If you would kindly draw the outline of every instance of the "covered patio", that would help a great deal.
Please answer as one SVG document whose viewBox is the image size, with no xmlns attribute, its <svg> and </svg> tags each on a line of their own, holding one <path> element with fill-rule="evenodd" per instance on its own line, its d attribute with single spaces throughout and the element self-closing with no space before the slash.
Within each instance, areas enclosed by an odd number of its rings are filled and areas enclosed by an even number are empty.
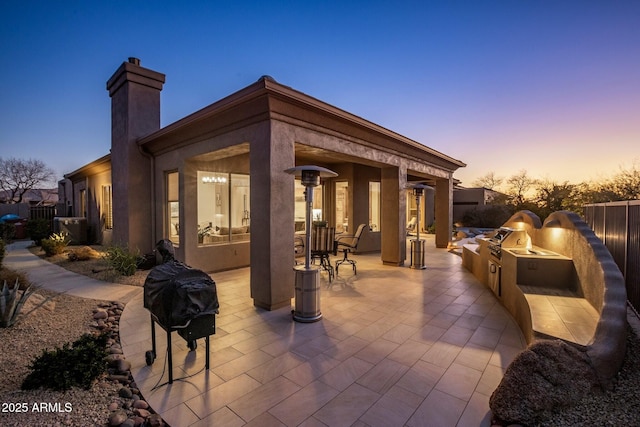
<svg viewBox="0 0 640 427">
<path fill-rule="evenodd" d="M 426 270 L 381 265 L 379 253 L 353 255 L 358 261 L 357 277 L 346 267 L 329 285 L 327 273 L 320 274 L 322 320 L 315 323 L 292 322 L 290 306 L 268 312 L 254 306 L 250 293 L 250 268 L 214 273 L 220 305 L 216 334 L 212 336 L 210 371 L 204 371 L 205 347 L 202 342 L 195 352 L 189 352 L 185 341 L 173 334 L 173 384 L 165 384 L 167 376 L 164 364 L 166 345 L 163 331 L 158 328 L 158 357 L 150 367 L 145 364 L 145 352 L 151 349 L 149 312 L 143 308 L 141 293 L 128 303 L 121 319 L 120 330 L 122 345 L 136 383 L 147 401 L 170 425 L 269 425 L 284 426 L 310 425 L 349 426 L 360 421 L 364 425 L 455 426 L 490 425 L 489 398 L 515 355 L 525 347 L 524 337 L 513 319 L 490 291 L 462 266 L 460 257 L 446 249 L 436 249 L 434 242 L 427 242 Z"/>
</svg>

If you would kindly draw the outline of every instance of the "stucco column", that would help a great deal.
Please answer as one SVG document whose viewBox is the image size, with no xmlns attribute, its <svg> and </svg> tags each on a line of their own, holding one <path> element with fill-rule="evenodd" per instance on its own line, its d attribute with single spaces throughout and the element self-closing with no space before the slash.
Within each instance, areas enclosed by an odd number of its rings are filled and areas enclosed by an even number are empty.
<svg viewBox="0 0 640 427">
<path fill-rule="evenodd" d="M 139 60 L 130 57 L 129 62 L 124 62 L 107 82 L 107 89 L 111 98 L 112 131 L 111 150 L 112 203 L 113 219 L 113 242 L 128 246 L 131 250 L 139 249 L 143 254 L 152 251 L 152 199 L 151 158 L 142 154 L 137 144 L 138 139 L 160 129 L 160 95 L 166 75 L 141 67 Z"/>
<path fill-rule="evenodd" d="M 452 236 L 453 214 L 453 179 L 436 179 L 435 204 L 436 243 L 436 248 L 447 248 L 451 242 Z"/>
<path fill-rule="evenodd" d="M 384 264 L 398 266 L 403 265 L 406 257 L 406 167 L 387 167 L 381 169 L 381 204 L 382 208 L 381 219 L 381 257 Z"/>
<path fill-rule="evenodd" d="M 293 246 L 294 228 L 294 184 L 292 176 L 283 171 L 295 165 L 294 140 L 281 132 L 267 129 L 263 135 L 250 142 L 251 208 L 251 295 L 255 306 L 271 310 L 290 305 L 294 292 L 294 251 Z"/>
</svg>

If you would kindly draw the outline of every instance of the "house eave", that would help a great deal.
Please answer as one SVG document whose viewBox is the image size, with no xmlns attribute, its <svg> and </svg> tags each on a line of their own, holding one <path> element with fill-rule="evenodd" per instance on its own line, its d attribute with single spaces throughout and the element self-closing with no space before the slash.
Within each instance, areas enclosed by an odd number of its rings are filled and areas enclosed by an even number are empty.
<svg viewBox="0 0 640 427">
<path fill-rule="evenodd" d="M 70 173 L 64 174 L 64 178 L 72 181 L 85 178 L 85 177 L 101 173 L 110 170 L 111 166 L 111 155 L 110 153 L 85 165 L 81 167 Z"/>
<path fill-rule="evenodd" d="M 437 165 L 453 172 L 466 164 L 418 142 L 341 109 L 277 82 L 270 77 L 264 76 L 256 82 L 212 104 L 139 140 L 138 143 L 144 150 L 153 154 L 159 154 L 191 143 L 200 141 L 236 128 L 264 121 L 276 119 L 298 125 L 306 123 L 315 128 L 323 128 L 331 132 L 338 131 L 346 136 L 369 142 L 382 149 L 405 154 Z"/>
</svg>

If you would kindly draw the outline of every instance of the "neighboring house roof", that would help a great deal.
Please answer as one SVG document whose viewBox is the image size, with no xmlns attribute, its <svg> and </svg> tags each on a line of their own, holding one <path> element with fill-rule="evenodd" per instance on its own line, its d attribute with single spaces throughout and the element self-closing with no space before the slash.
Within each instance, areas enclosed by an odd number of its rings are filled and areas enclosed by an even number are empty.
<svg viewBox="0 0 640 427">
<path fill-rule="evenodd" d="M 107 171 L 111 169 L 111 154 L 108 154 L 92 162 L 87 164 L 72 172 L 65 174 L 64 178 L 72 181 L 76 181 L 93 175 Z"/>
<path fill-rule="evenodd" d="M 52 189 L 30 189 L 23 195 L 22 202 L 36 205 L 47 204 L 51 205 L 58 203 L 58 188 Z M 4 204 L 9 200 L 10 194 L 6 191 L 0 191 L 0 199 Z"/>
</svg>

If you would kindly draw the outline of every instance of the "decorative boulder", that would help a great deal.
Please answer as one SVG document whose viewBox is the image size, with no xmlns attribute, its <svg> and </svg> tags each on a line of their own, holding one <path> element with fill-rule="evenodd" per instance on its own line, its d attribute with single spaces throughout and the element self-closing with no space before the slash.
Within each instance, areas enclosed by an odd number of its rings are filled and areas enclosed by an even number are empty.
<svg viewBox="0 0 640 427">
<path fill-rule="evenodd" d="M 496 422 L 510 424 L 536 425 L 546 414 L 575 404 L 593 389 L 599 386 L 597 375 L 590 363 L 587 355 L 579 350 L 560 340 L 553 341 L 538 341 L 519 354 L 507 369 L 501 382 L 491 396 L 489 403 Z"/>
</svg>

